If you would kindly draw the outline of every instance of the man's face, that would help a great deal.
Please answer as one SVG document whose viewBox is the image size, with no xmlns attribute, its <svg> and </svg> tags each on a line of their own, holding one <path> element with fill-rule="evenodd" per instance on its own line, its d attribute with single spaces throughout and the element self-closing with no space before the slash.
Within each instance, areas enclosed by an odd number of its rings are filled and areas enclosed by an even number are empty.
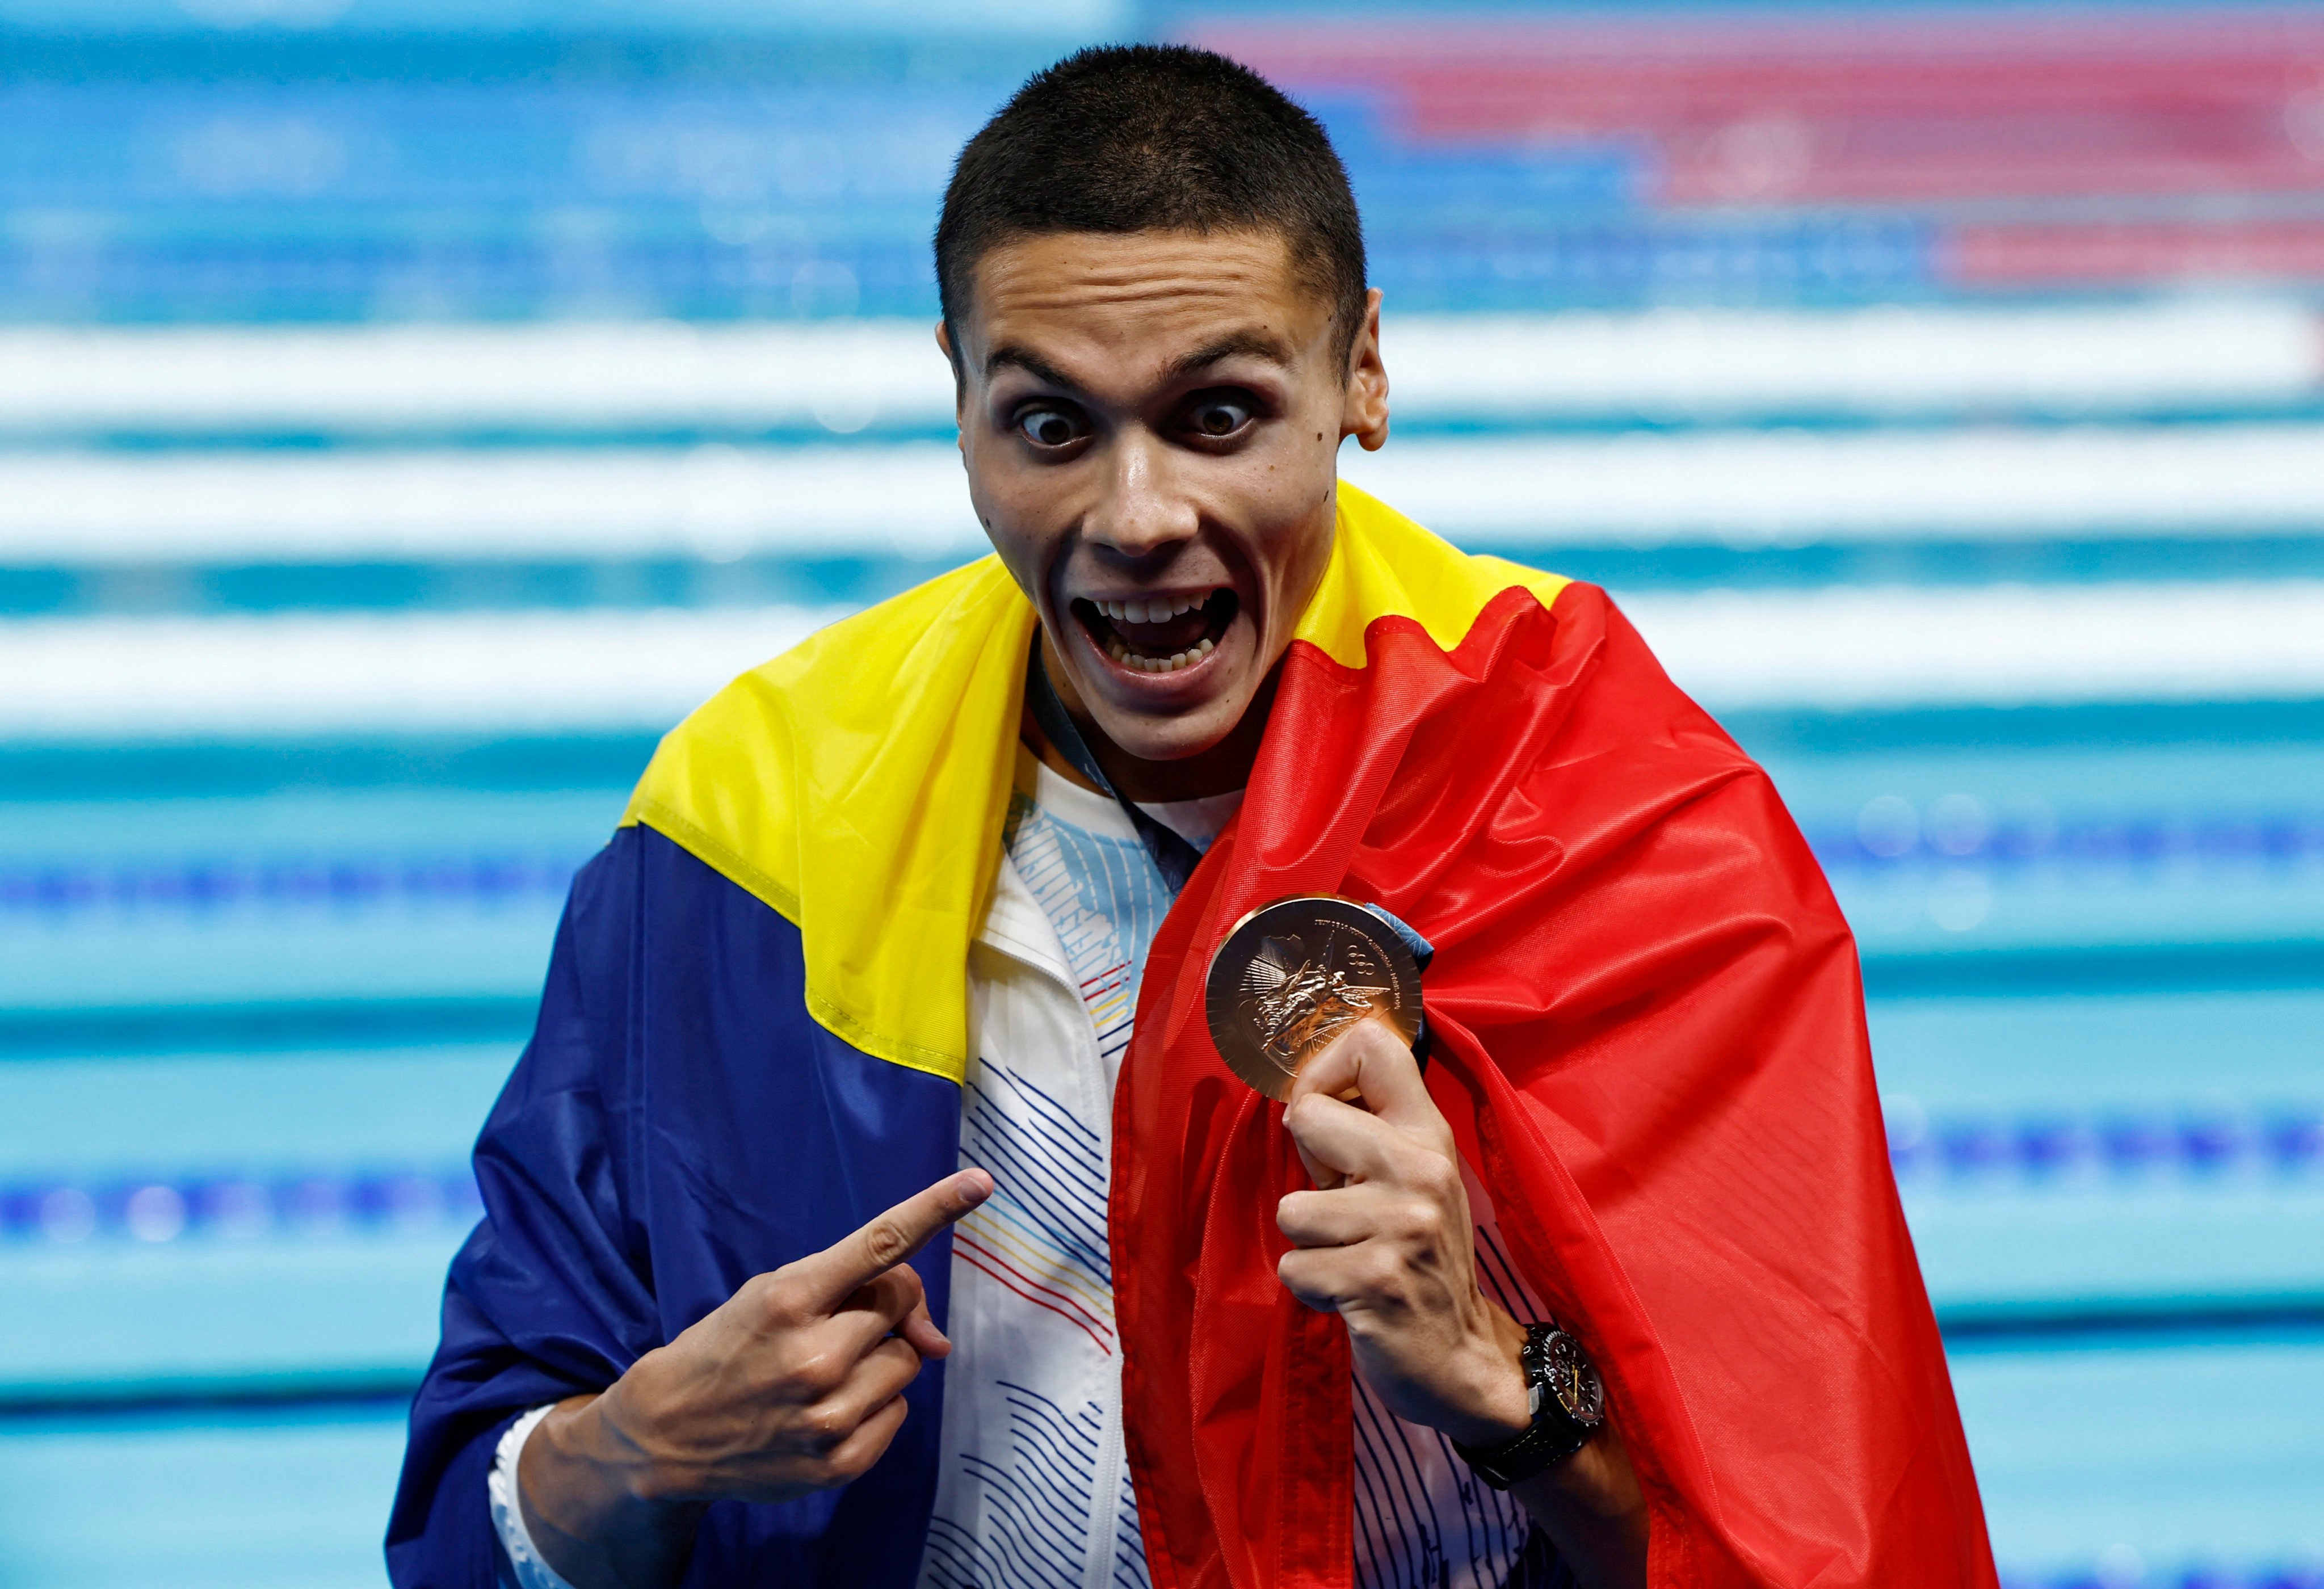
<svg viewBox="0 0 2324 1589">
<path fill-rule="evenodd" d="M 995 247 L 977 263 L 971 309 L 959 324 L 960 438 L 973 504 L 1001 559 L 1038 609 L 1049 643 L 1045 655 L 1061 697 L 1128 755 L 1172 762 L 1213 749 L 1236 727 L 1284 649 L 1331 555 L 1337 446 L 1349 434 L 1375 448 L 1387 437 L 1387 384 L 1379 356 L 1375 293 L 1344 374 L 1327 297 L 1300 279 L 1278 235 L 1263 233 L 1058 234 Z"/>
</svg>

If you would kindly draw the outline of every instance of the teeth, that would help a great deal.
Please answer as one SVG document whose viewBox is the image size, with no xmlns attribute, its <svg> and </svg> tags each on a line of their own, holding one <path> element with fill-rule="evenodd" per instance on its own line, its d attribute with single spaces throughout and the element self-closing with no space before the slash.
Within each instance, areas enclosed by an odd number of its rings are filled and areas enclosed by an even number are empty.
<svg viewBox="0 0 2324 1589">
<path fill-rule="evenodd" d="M 1093 604 L 1103 615 L 1111 621 L 1140 624 L 1162 622 L 1204 607 L 1214 591 L 1202 596 L 1185 598 L 1123 601 L 1098 601 Z"/>
<path fill-rule="evenodd" d="M 1105 651 L 1120 666 L 1146 673 L 1167 673 L 1196 665 L 1215 650 L 1214 642 L 1206 636 L 1185 649 L 1167 656 L 1150 656 L 1133 651 L 1119 634 L 1111 633 L 1106 637 Z M 1213 590 L 1195 598 L 1093 602 L 1100 613 L 1116 624 L 1157 624 L 1204 606 L 1217 592 Z"/>
<path fill-rule="evenodd" d="M 1206 636 L 1193 647 L 1166 658 L 1146 656 L 1130 651 L 1117 635 L 1108 638 L 1106 651 L 1117 663 L 1134 670 L 1152 673 L 1173 671 L 1194 665 L 1211 654 L 1215 647 Z"/>
</svg>

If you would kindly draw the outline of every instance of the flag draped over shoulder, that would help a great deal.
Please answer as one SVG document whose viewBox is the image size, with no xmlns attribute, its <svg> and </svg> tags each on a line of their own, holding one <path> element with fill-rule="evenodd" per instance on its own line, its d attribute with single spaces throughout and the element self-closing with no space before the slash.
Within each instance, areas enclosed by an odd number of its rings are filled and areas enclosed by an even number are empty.
<svg viewBox="0 0 2324 1589">
<path fill-rule="evenodd" d="M 1183 1589 L 1346 1584 L 1351 1577 L 1349 1353 L 1339 1320 L 1305 1310 L 1277 1282 L 1277 1201 L 1307 1183 L 1276 1105 L 1232 1077 L 1207 1037 L 1201 989 L 1209 953 L 1246 910 L 1285 893 L 1334 892 L 1383 903 L 1436 946 L 1424 991 L 1435 1042 L 1429 1085 L 1485 1182 L 1525 1278 L 1598 1363 L 1651 1509 L 1654 1585 L 1991 1585 L 1995 1575 L 1944 1359 L 1887 1165 L 1851 938 L 1819 870 L 1765 775 L 1665 676 L 1603 592 L 1461 554 L 1375 502 L 1342 486 L 1339 542 L 1327 577 L 1289 651 L 1245 805 L 1192 878 L 1154 943 L 1117 1097 L 1111 1228 L 1131 1456 L 1154 1581 Z"/>
<path fill-rule="evenodd" d="M 1289 647 L 1247 799 L 1167 915 L 1151 951 L 1117 1097 L 1110 1222 L 1131 1464 L 1152 1578 L 1163 1589 L 1340 1589 L 1352 1576 L 1350 1363 L 1340 1322 L 1305 1310 L 1276 1281 L 1277 1200 L 1305 1183 L 1279 1110 L 1231 1076 L 1206 1035 L 1200 991 L 1209 952 L 1248 908 L 1288 892 L 1331 892 L 1382 902 L 1435 944 L 1424 993 L 1434 1043 L 1429 1085 L 1488 1187 L 1524 1278 L 1595 1358 L 1652 1509 L 1654 1584 L 1987 1589 L 1995 1579 L 1947 1372 L 1886 1161 L 1851 941 L 1819 872 L 1762 772 L 1669 682 L 1602 592 L 1457 550 L 1357 491 L 1342 487 L 1333 557 Z M 475 1158 L 487 1214 L 450 1269 L 441 1345 L 418 1397 L 387 1555 L 403 1589 L 488 1584 L 501 1561 L 483 1483 L 498 1436 L 524 1407 L 602 1388 L 761 1273 L 818 1250 L 956 1165 L 960 1084 L 970 1065 L 966 961 L 995 879 L 1033 612 L 990 558 L 836 624 L 733 683 L 664 740 L 614 840 L 576 880 L 532 1040 L 485 1126 Z M 688 1584 L 905 1589 L 917 1573 L 940 1458 L 941 1364 L 930 1364 L 888 1455 L 844 1489 L 779 1506 L 712 1505 L 698 1532 Z M 949 1249 L 941 1237 L 916 1260 L 941 1323 Z"/>
</svg>

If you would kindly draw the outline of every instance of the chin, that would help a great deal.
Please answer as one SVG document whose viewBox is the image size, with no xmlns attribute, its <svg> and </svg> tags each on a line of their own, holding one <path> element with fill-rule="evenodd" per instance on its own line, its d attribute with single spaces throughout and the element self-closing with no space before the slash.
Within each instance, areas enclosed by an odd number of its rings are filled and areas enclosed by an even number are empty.
<svg viewBox="0 0 2324 1589">
<path fill-rule="evenodd" d="M 1196 703 L 1167 716 L 1124 713 L 1108 700 L 1093 704 L 1093 714 L 1099 727 L 1116 746 L 1130 756 L 1147 762 L 1173 762 L 1197 756 L 1218 746 L 1232 731 L 1249 704 L 1249 691 L 1234 691 L 1226 698 L 1213 698 Z"/>
</svg>

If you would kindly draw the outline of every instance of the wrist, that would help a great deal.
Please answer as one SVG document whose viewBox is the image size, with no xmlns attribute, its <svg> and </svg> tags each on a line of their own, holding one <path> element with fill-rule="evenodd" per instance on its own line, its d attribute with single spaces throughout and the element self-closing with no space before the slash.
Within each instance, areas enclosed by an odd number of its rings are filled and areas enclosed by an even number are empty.
<svg viewBox="0 0 2324 1589">
<path fill-rule="evenodd" d="M 541 1422 L 526 1443 L 519 1464 L 520 1487 L 529 1514 L 545 1520 L 553 1531 L 590 1538 L 613 1519 L 645 1517 L 684 1503 L 682 1488 L 626 1423 L 617 1384 L 595 1397 L 562 1403 Z"/>
<path fill-rule="evenodd" d="M 644 1510 L 666 1510 L 697 1500 L 688 1474 L 669 1457 L 669 1443 L 658 1438 L 650 1410 L 650 1398 L 641 1394 L 636 1377 L 643 1360 L 605 1391 L 576 1409 L 558 1434 L 558 1453 L 593 1469 L 598 1487 L 625 1508 Z"/>
<path fill-rule="evenodd" d="M 1456 1418 L 1446 1422 L 1442 1431 L 1462 1445 L 1482 1447 L 1498 1445 L 1521 1435 L 1532 1423 L 1531 1396 L 1521 1357 L 1527 1332 L 1499 1307 L 1489 1305 L 1488 1327 L 1472 1344 L 1471 1388 Z"/>
<path fill-rule="evenodd" d="M 1604 1385 L 1577 1342 L 1546 1320 L 1528 1326 L 1521 1355 L 1532 1418 L 1521 1434 L 1491 1446 L 1473 1446 L 1455 1439 L 1454 1446 L 1473 1472 L 1489 1486 L 1506 1491 L 1567 1461 L 1590 1444 L 1604 1424 Z"/>
<path fill-rule="evenodd" d="M 674 1584 L 682 1569 L 703 1505 L 679 1497 L 663 1465 L 651 1461 L 642 1445 L 622 1428 L 617 1387 L 597 1396 L 563 1402 L 534 1428 L 518 1460 L 518 1500 L 532 1545 L 549 1566 L 575 1589 L 636 1589 L 640 1585 Z"/>
</svg>

